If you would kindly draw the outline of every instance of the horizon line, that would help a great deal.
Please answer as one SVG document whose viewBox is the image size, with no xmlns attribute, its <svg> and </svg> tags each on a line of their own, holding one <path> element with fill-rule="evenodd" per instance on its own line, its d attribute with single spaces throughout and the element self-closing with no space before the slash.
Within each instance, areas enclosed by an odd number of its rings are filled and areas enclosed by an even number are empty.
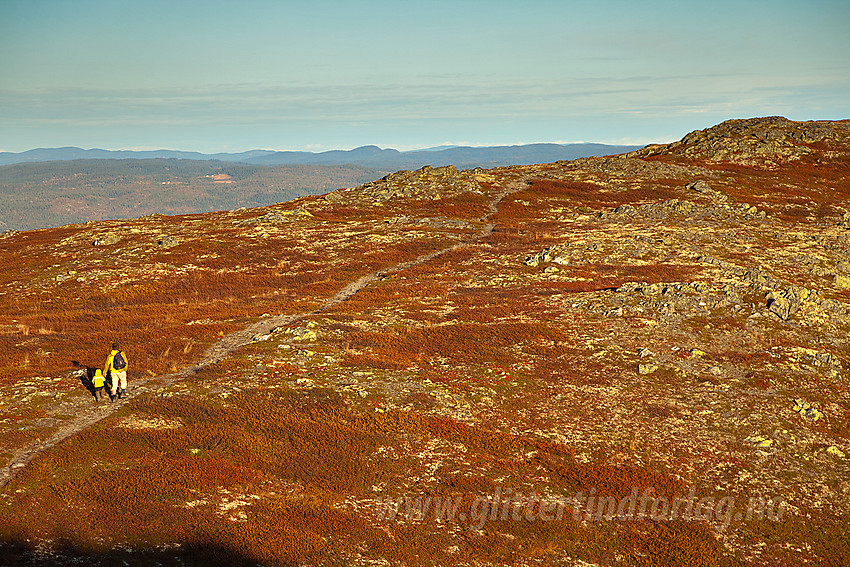
<svg viewBox="0 0 850 567">
<path fill-rule="evenodd" d="M 651 144 L 659 144 L 670 143 L 676 139 L 658 141 L 619 141 L 615 142 L 605 141 L 558 141 L 503 143 L 452 143 L 448 142 L 433 146 L 419 146 L 403 145 L 396 147 L 390 145 L 384 146 L 377 144 L 367 144 L 352 146 L 333 147 L 329 149 L 322 149 L 314 145 L 303 146 L 299 148 L 283 148 L 279 149 L 254 147 L 246 149 L 207 151 L 148 146 L 124 147 L 119 148 L 91 147 L 86 147 L 71 145 L 33 147 L 20 151 L 0 149 L 0 154 L 20 154 L 40 150 L 77 149 L 84 151 L 135 152 L 151 152 L 162 151 L 194 153 L 205 155 L 226 154 L 237 154 L 255 151 L 276 152 L 299 152 L 316 154 L 334 151 L 350 151 L 361 148 L 376 147 L 381 150 L 395 150 L 403 153 L 443 149 L 468 148 L 517 147 L 542 144 L 563 145 L 586 145 L 595 144 L 611 146 L 645 146 Z"/>
</svg>

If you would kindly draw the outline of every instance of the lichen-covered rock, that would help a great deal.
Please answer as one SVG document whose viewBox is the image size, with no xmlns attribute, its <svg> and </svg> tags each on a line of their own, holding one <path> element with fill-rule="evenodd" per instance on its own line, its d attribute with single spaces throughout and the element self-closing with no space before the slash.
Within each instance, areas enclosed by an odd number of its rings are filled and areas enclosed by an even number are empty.
<svg viewBox="0 0 850 567">
<path fill-rule="evenodd" d="M 179 244 L 179 241 L 175 238 L 171 236 L 165 236 L 157 241 L 157 246 L 164 248 L 170 248 L 175 246 Z"/>
<path fill-rule="evenodd" d="M 850 124 L 843 122 L 820 121 L 804 122 L 793 122 L 783 117 L 773 117 L 729 120 L 710 128 L 689 133 L 679 141 L 664 145 L 652 145 L 628 154 L 635 157 L 647 157 L 663 154 L 677 154 L 693 159 L 698 159 L 714 162 L 728 162 L 737 164 L 775 167 L 779 164 L 798 160 L 811 153 L 810 143 L 829 139 L 846 141 L 850 135 Z"/>
<path fill-rule="evenodd" d="M 291 210 L 272 210 L 262 216 L 244 221 L 243 224 L 251 224 L 255 223 L 266 224 L 276 224 L 287 223 L 297 219 L 314 217 L 311 213 L 303 207 L 299 207 Z"/>
<path fill-rule="evenodd" d="M 291 335 L 294 340 L 303 341 L 314 341 L 318 339 L 317 334 L 314 330 L 302 327 L 297 327 L 299 328 L 289 329 L 285 332 L 290 335 Z"/>
<path fill-rule="evenodd" d="M 569 259 L 565 256 L 558 254 L 558 250 L 556 246 L 546 248 L 537 254 L 527 257 L 523 263 L 527 266 L 535 267 L 542 263 L 551 262 L 561 264 L 565 264 L 569 263 Z"/>
<path fill-rule="evenodd" d="M 769 448 L 773 445 L 774 441 L 759 435 L 753 435 L 746 438 L 745 437 L 745 441 L 750 443 L 754 445 L 758 448 L 763 449 Z"/>
<path fill-rule="evenodd" d="M 850 289 L 850 275 L 842 274 L 834 274 L 834 284 L 836 288 L 843 290 Z"/>
<path fill-rule="evenodd" d="M 121 236 L 115 233 L 108 233 L 93 241 L 92 244 L 94 246 L 106 246 L 118 243 L 121 239 Z"/>
<path fill-rule="evenodd" d="M 793 410 L 801 415 L 814 421 L 817 421 L 823 417 L 823 414 L 802 399 L 795 399 L 794 401 Z"/>
<path fill-rule="evenodd" d="M 787 321 L 801 306 L 811 293 L 808 289 L 800 286 L 791 285 L 787 288 L 773 291 L 767 294 L 766 298 L 768 302 L 767 306 L 769 311 L 781 319 Z"/>
<path fill-rule="evenodd" d="M 826 449 L 826 453 L 832 456 L 843 459 L 845 457 L 845 453 L 836 446 L 832 445 Z"/>
<path fill-rule="evenodd" d="M 710 197 L 713 199 L 720 201 L 725 201 L 729 198 L 719 191 L 712 188 L 704 180 L 697 180 L 687 185 L 686 189 L 697 192 Z"/>
<path fill-rule="evenodd" d="M 481 193 L 480 181 L 489 179 L 488 174 L 484 173 L 480 169 L 459 171 L 452 165 L 440 167 L 427 166 L 415 171 L 409 171 L 403 170 L 392 173 L 376 181 L 368 183 L 356 189 L 352 195 L 373 200 L 376 203 L 383 203 L 390 200 L 405 198 L 438 200 L 456 196 L 464 192 Z"/>
</svg>

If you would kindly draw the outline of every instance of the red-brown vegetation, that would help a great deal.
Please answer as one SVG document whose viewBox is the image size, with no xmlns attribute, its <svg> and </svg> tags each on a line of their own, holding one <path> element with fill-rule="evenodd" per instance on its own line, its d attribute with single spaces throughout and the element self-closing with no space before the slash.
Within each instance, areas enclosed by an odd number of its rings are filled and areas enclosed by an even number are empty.
<svg viewBox="0 0 850 567">
<path fill-rule="evenodd" d="M 482 364 L 487 362 L 509 364 L 518 359 L 510 350 L 537 341 L 566 340 L 560 331 L 545 324 L 535 323 L 494 323 L 487 325 L 476 323 L 454 323 L 425 328 L 405 327 L 382 332 L 352 331 L 348 338 L 354 348 L 371 350 L 373 359 L 385 368 L 405 368 L 415 362 L 424 362 L 435 356 L 443 357 L 457 364 Z M 347 363 L 357 365 L 357 359 L 352 357 Z"/>
</svg>

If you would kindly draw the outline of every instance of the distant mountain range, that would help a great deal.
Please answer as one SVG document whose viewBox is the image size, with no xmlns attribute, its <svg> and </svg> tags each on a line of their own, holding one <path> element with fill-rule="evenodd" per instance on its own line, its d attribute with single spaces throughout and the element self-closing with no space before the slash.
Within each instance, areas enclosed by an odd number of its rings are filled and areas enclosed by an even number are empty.
<svg viewBox="0 0 850 567">
<path fill-rule="evenodd" d="M 238 153 L 226 153 L 206 154 L 195 152 L 168 150 L 138 151 L 122 150 L 83 149 L 75 147 L 51 148 L 40 148 L 18 153 L 0 152 L 0 166 L 9 164 L 86 159 L 170 159 L 213 160 L 261 165 L 355 165 L 385 171 L 394 171 L 402 169 L 416 169 L 426 165 L 439 166 L 452 164 L 461 169 L 544 163 L 592 156 L 618 154 L 638 149 L 643 146 L 624 146 L 589 143 L 571 144 L 542 143 L 525 145 L 477 147 L 444 147 L 402 152 L 394 149 L 382 149 L 373 145 L 347 150 L 338 150 L 319 152 L 254 150 Z"/>
<path fill-rule="evenodd" d="M 18 153 L 8 152 L 0 152 L 0 166 L 21 163 L 28 163 L 52 161 L 65 161 L 85 159 L 184 159 L 197 160 L 214 160 L 232 162 L 243 162 L 252 158 L 274 153 L 268 150 L 255 150 L 238 153 L 229 153 L 207 154 L 186 151 L 168 150 L 137 151 L 127 150 L 84 149 L 77 147 L 62 147 L 60 148 L 39 148 Z"/>
</svg>

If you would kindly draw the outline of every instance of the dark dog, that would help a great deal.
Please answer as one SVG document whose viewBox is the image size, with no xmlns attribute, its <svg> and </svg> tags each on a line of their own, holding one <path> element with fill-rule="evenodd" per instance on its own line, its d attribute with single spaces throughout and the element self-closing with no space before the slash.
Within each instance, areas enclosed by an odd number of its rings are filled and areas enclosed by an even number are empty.
<svg viewBox="0 0 850 567">
<path fill-rule="evenodd" d="M 73 360 L 72 365 L 79 369 L 72 374 L 79 378 L 82 384 L 93 396 L 97 401 L 97 397 L 92 379 L 93 378 L 98 367 L 93 367 L 79 363 L 79 361 Z M 107 393 L 111 391 L 111 378 L 108 374 L 105 378 L 105 389 Z"/>
</svg>

